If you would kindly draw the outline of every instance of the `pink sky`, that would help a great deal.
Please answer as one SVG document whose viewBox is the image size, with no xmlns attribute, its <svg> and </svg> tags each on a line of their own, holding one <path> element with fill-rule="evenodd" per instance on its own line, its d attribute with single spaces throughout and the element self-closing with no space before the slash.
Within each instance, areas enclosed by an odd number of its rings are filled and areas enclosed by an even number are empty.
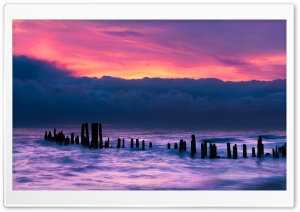
<svg viewBox="0 0 300 212">
<path fill-rule="evenodd" d="M 28 21 L 13 21 L 13 55 L 24 55 L 34 58 L 54 62 L 58 67 L 62 67 L 71 71 L 73 76 L 82 76 L 95 77 L 110 76 L 128 79 L 150 77 L 173 78 L 217 78 L 228 81 L 269 80 L 286 78 L 286 37 L 285 33 L 286 25 L 285 21 L 157 21 L 64 21 L 54 20 L 48 21 L 44 20 Z"/>
</svg>

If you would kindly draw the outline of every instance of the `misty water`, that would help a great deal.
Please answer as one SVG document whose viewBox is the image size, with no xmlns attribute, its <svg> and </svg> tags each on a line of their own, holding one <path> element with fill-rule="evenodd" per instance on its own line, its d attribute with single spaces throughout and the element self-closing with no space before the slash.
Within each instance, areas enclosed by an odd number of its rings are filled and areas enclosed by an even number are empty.
<svg viewBox="0 0 300 212">
<path fill-rule="evenodd" d="M 44 134 L 47 129 L 53 131 L 53 127 L 29 128 L 13 128 L 13 190 L 19 190 L 286 190 L 286 158 L 272 158 L 272 147 L 285 145 L 286 139 L 286 131 L 276 130 L 218 130 L 184 129 L 168 129 L 116 127 L 109 125 L 103 125 L 103 140 L 110 138 L 110 148 L 96 149 L 91 149 L 75 144 L 65 146 L 44 139 Z M 200 158 L 200 144 L 205 139 L 217 145 L 219 159 Z M 256 147 L 258 135 L 262 135 L 265 153 L 271 153 L 271 156 L 261 158 L 251 157 L 251 148 Z M 67 137 L 73 132 L 80 137 L 81 126 L 56 126 L 58 132 L 62 130 Z M 238 159 L 227 159 L 226 142 L 231 142 L 231 148 L 236 143 L 238 148 Z M 130 148 L 130 138 L 145 140 L 146 144 L 145 152 L 140 148 Z M 174 147 L 174 143 L 181 139 L 187 141 L 187 151 L 180 154 Z M 190 157 L 191 134 L 196 134 L 197 153 L 194 158 Z M 125 139 L 125 148 L 116 148 L 118 138 Z M 248 159 L 242 157 L 242 144 L 247 144 Z M 153 142 L 153 148 L 148 147 L 149 142 Z M 171 143 L 171 149 L 167 149 L 167 143 Z"/>
</svg>

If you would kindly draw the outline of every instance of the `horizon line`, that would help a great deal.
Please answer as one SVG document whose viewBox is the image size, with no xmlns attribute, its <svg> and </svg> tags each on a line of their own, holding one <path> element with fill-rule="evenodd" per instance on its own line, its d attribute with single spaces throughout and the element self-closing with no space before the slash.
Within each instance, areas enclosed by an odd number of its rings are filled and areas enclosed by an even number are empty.
<svg viewBox="0 0 300 212">
<path fill-rule="evenodd" d="M 283 81 L 287 79 L 284 78 L 281 78 L 269 80 L 261 80 L 257 79 L 245 80 L 238 81 L 230 80 L 223 80 L 219 78 L 210 77 L 206 78 L 190 78 L 186 77 L 182 78 L 176 78 L 151 77 L 145 76 L 142 78 L 125 78 L 114 76 L 103 75 L 102 77 L 92 76 L 76 76 L 70 75 L 71 77 L 78 78 L 82 78 L 101 79 L 109 79 L 109 78 L 113 79 L 128 80 L 126 81 L 135 80 L 154 79 L 173 80 L 196 80 L 194 81 L 201 80 L 215 80 L 225 82 L 250 82 L 254 81 L 263 82 L 269 82 L 281 80 Z"/>
</svg>

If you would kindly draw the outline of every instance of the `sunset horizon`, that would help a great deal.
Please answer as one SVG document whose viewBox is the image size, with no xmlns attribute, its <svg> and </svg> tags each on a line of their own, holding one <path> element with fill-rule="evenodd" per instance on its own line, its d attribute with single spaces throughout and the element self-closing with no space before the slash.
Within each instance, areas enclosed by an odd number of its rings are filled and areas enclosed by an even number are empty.
<svg viewBox="0 0 300 212">
<path fill-rule="evenodd" d="M 189 79 L 193 80 L 210 79 L 214 79 L 219 80 L 223 82 L 241 82 L 260 81 L 264 81 L 269 82 L 279 80 L 286 80 L 286 78 L 280 78 L 268 79 L 270 80 L 264 79 L 260 80 L 258 79 L 238 80 L 237 81 L 233 80 L 225 80 L 218 78 L 214 77 L 210 77 L 202 78 L 204 77 L 199 78 L 185 77 L 171 77 L 151 76 L 147 76 L 147 75 L 139 77 L 140 78 L 128 78 L 110 75 L 92 76 L 84 76 L 86 75 L 80 76 L 72 75 L 75 71 L 73 70 L 65 69 L 65 67 L 57 64 L 56 62 L 52 61 L 43 60 L 35 58 L 28 57 L 27 55 L 13 55 L 13 57 L 23 57 L 30 60 L 33 59 L 38 61 L 47 63 L 52 65 L 56 68 L 58 69 L 62 69 L 63 71 L 68 72 L 70 77 L 81 78 L 81 77 L 94 78 L 100 79 L 105 78 L 114 78 L 126 80 L 132 80 L 151 79 Z"/>
<path fill-rule="evenodd" d="M 277 20 L 265 21 L 259 20 L 223 21 L 209 20 L 156 20 L 128 20 L 124 21 L 112 20 L 88 20 L 84 21 L 58 20 L 14 20 L 13 25 L 13 56 L 26 55 L 27 57 L 52 63 L 58 68 L 67 70 L 75 77 L 99 77 L 106 76 L 119 77 L 125 79 L 141 79 L 145 77 L 154 78 L 216 78 L 225 81 L 245 81 L 258 80 L 267 81 L 286 78 L 286 50 L 285 35 L 286 25 L 285 21 Z"/>
</svg>

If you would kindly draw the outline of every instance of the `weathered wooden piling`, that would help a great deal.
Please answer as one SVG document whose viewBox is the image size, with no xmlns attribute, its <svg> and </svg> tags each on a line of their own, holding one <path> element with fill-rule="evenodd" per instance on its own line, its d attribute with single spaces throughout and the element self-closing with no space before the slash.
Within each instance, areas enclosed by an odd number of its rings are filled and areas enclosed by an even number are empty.
<svg viewBox="0 0 300 212">
<path fill-rule="evenodd" d="M 45 130 L 44 140 L 48 140 L 47 130 L 46 132 Z"/>
<path fill-rule="evenodd" d="M 70 143 L 70 138 L 67 136 L 65 139 L 65 145 L 69 145 Z"/>
<path fill-rule="evenodd" d="M 279 153 L 277 145 L 276 144 L 275 154 L 276 158 L 279 158 Z"/>
<path fill-rule="evenodd" d="M 272 155 L 274 159 L 276 156 L 276 154 L 274 148 L 272 148 Z"/>
<path fill-rule="evenodd" d="M 183 140 L 181 139 L 179 143 L 179 153 L 182 153 L 183 149 Z"/>
<path fill-rule="evenodd" d="M 57 141 L 57 139 L 56 128 L 54 128 L 54 136 L 53 134 L 54 139 L 52 140 Z"/>
<path fill-rule="evenodd" d="M 136 148 L 139 148 L 139 139 L 136 139 Z"/>
<path fill-rule="evenodd" d="M 149 143 L 149 148 L 152 148 L 152 142 Z"/>
<path fill-rule="evenodd" d="M 119 138 L 118 137 L 117 148 L 120 148 L 121 146 L 121 139 Z"/>
<path fill-rule="evenodd" d="M 204 156 L 207 157 L 207 140 L 204 140 Z"/>
<path fill-rule="evenodd" d="M 91 132 L 92 130 L 91 134 L 92 132 L 91 147 L 93 148 L 97 148 L 98 150 L 98 123 L 92 123 L 91 126 Z"/>
<path fill-rule="evenodd" d="M 130 147 L 133 148 L 134 144 L 133 146 L 133 139 L 131 139 Z"/>
<path fill-rule="evenodd" d="M 255 151 L 255 147 L 252 147 L 252 157 L 256 157 Z"/>
<path fill-rule="evenodd" d="M 62 145 L 62 142 L 65 142 L 65 136 L 62 131 L 59 133 L 59 144 Z"/>
<path fill-rule="evenodd" d="M 205 144 L 201 143 L 201 159 L 204 159 L 205 155 L 204 145 Z"/>
<path fill-rule="evenodd" d="M 247 148 L 246 144 L 243 144 L 243 157 L 246 158 L 247 158 Z"/>
<path fill-rule="evenodd" d="M 108 136 L 107 145 L 107 147 L 108 149 L 110 145 L 110 141 Z"/>
<path fill-rule="evenodd" d="M 146 141 L 142 140 L 142 150 L 145 150 L 145 142 Z"/>
<path fill-rule="evenodd" d="M 100 139 L 99 144 L 99 148 L 102 149 L 103 147 L 103 140 L 102 129 L 102 125 L 103 124 L 99 123 L 99 141 Z"/>
<path fill-rule="evenodd" d="M 50 130 L 48 133 L 48 140 L 51 141 L 52 141 L 52 137 L 51 132 Z"/>
<path fill-rule="evenodd" d="M 170 143 L 168 143 L 167 146 L 168 149 L 172 148 L 171 147 Z"/>
<path fill-rule="evenodd" d="M 211 144 L 210 142 L 210 157 L 208 158 L 212 159 L 217 158 L 217 148 L 215 144 Z"/>
<path fill-rule="evenodd" d="M 86 136 L 85 141 L 85 146 L 89 146 L 90 144 L 89 138 L 89 134 L 88 123 L 85 123 L 85 128 L 86 134 L 85 138 Z"/>
<path fill-rule="evenodd" d="M 74 133 L 71 133 L 71 144 L 74 144 Z"/>
<path fill-rule="evenodd" d="M 286 143 L 285 146 L 282 146 L 282 157 L 286 157 Z"/>
<path fill-rule="evenodd" d="M 231 158 L 231 150 L 230 143 L 227 143 L 227 157 L 230 158 Z"/>
<path fill-rule="evenodd" d="M 85 141 L 84 130 L 85 125 L 83 124 L 82 123 L 81 132 L 81 145 L 85 145 Z"/>
<path fill-rule="evenodd" d="M 77 135 L 75 138 L 75 143 L 78 144 L 79 144 L 79 137 Z"/>
<path fill-rule="evenodd" d="M 126 147 L 125 146 L 125 142 L 123 137 L 122 142 L 122 148 Z"/>
<path fill-rule="evenodd" d="M 262 143 L 262 136 L 259 136 L 259 138 L 257 142 L 257 157 L 260 158 L 264 156 L 264 145 Z"/>
<path fill-rule="evenodd" d="M 192 135 L 191 136 L 192 139 L 191 144 L 191 153 L 192 151 L 191 155 L 193 152 L 193 155 L 196 154 L 196 139 L 194 134 Z"/>
<path fill-rule="evenodd" d="M 186 141 L 183 141 L 183 151 L 186 151 L 187 149 L 186 145 Z"/>
<path fill-rule="evenodd" d="M 176 142 L 174 145 L 174 149 L 178 149 L 178 144 Z"/>
<path fill-rule="evenodd" d="M 106 140 L 104 143 L 104 147 L 107 148 L 108 148 L 108 144 Z"/>
<path fill-rule="evenodd" d="M 233 158 L 236 159 L 238 158 L 237 147 L 236 143 L 233 147 Z"/>
</svg>

